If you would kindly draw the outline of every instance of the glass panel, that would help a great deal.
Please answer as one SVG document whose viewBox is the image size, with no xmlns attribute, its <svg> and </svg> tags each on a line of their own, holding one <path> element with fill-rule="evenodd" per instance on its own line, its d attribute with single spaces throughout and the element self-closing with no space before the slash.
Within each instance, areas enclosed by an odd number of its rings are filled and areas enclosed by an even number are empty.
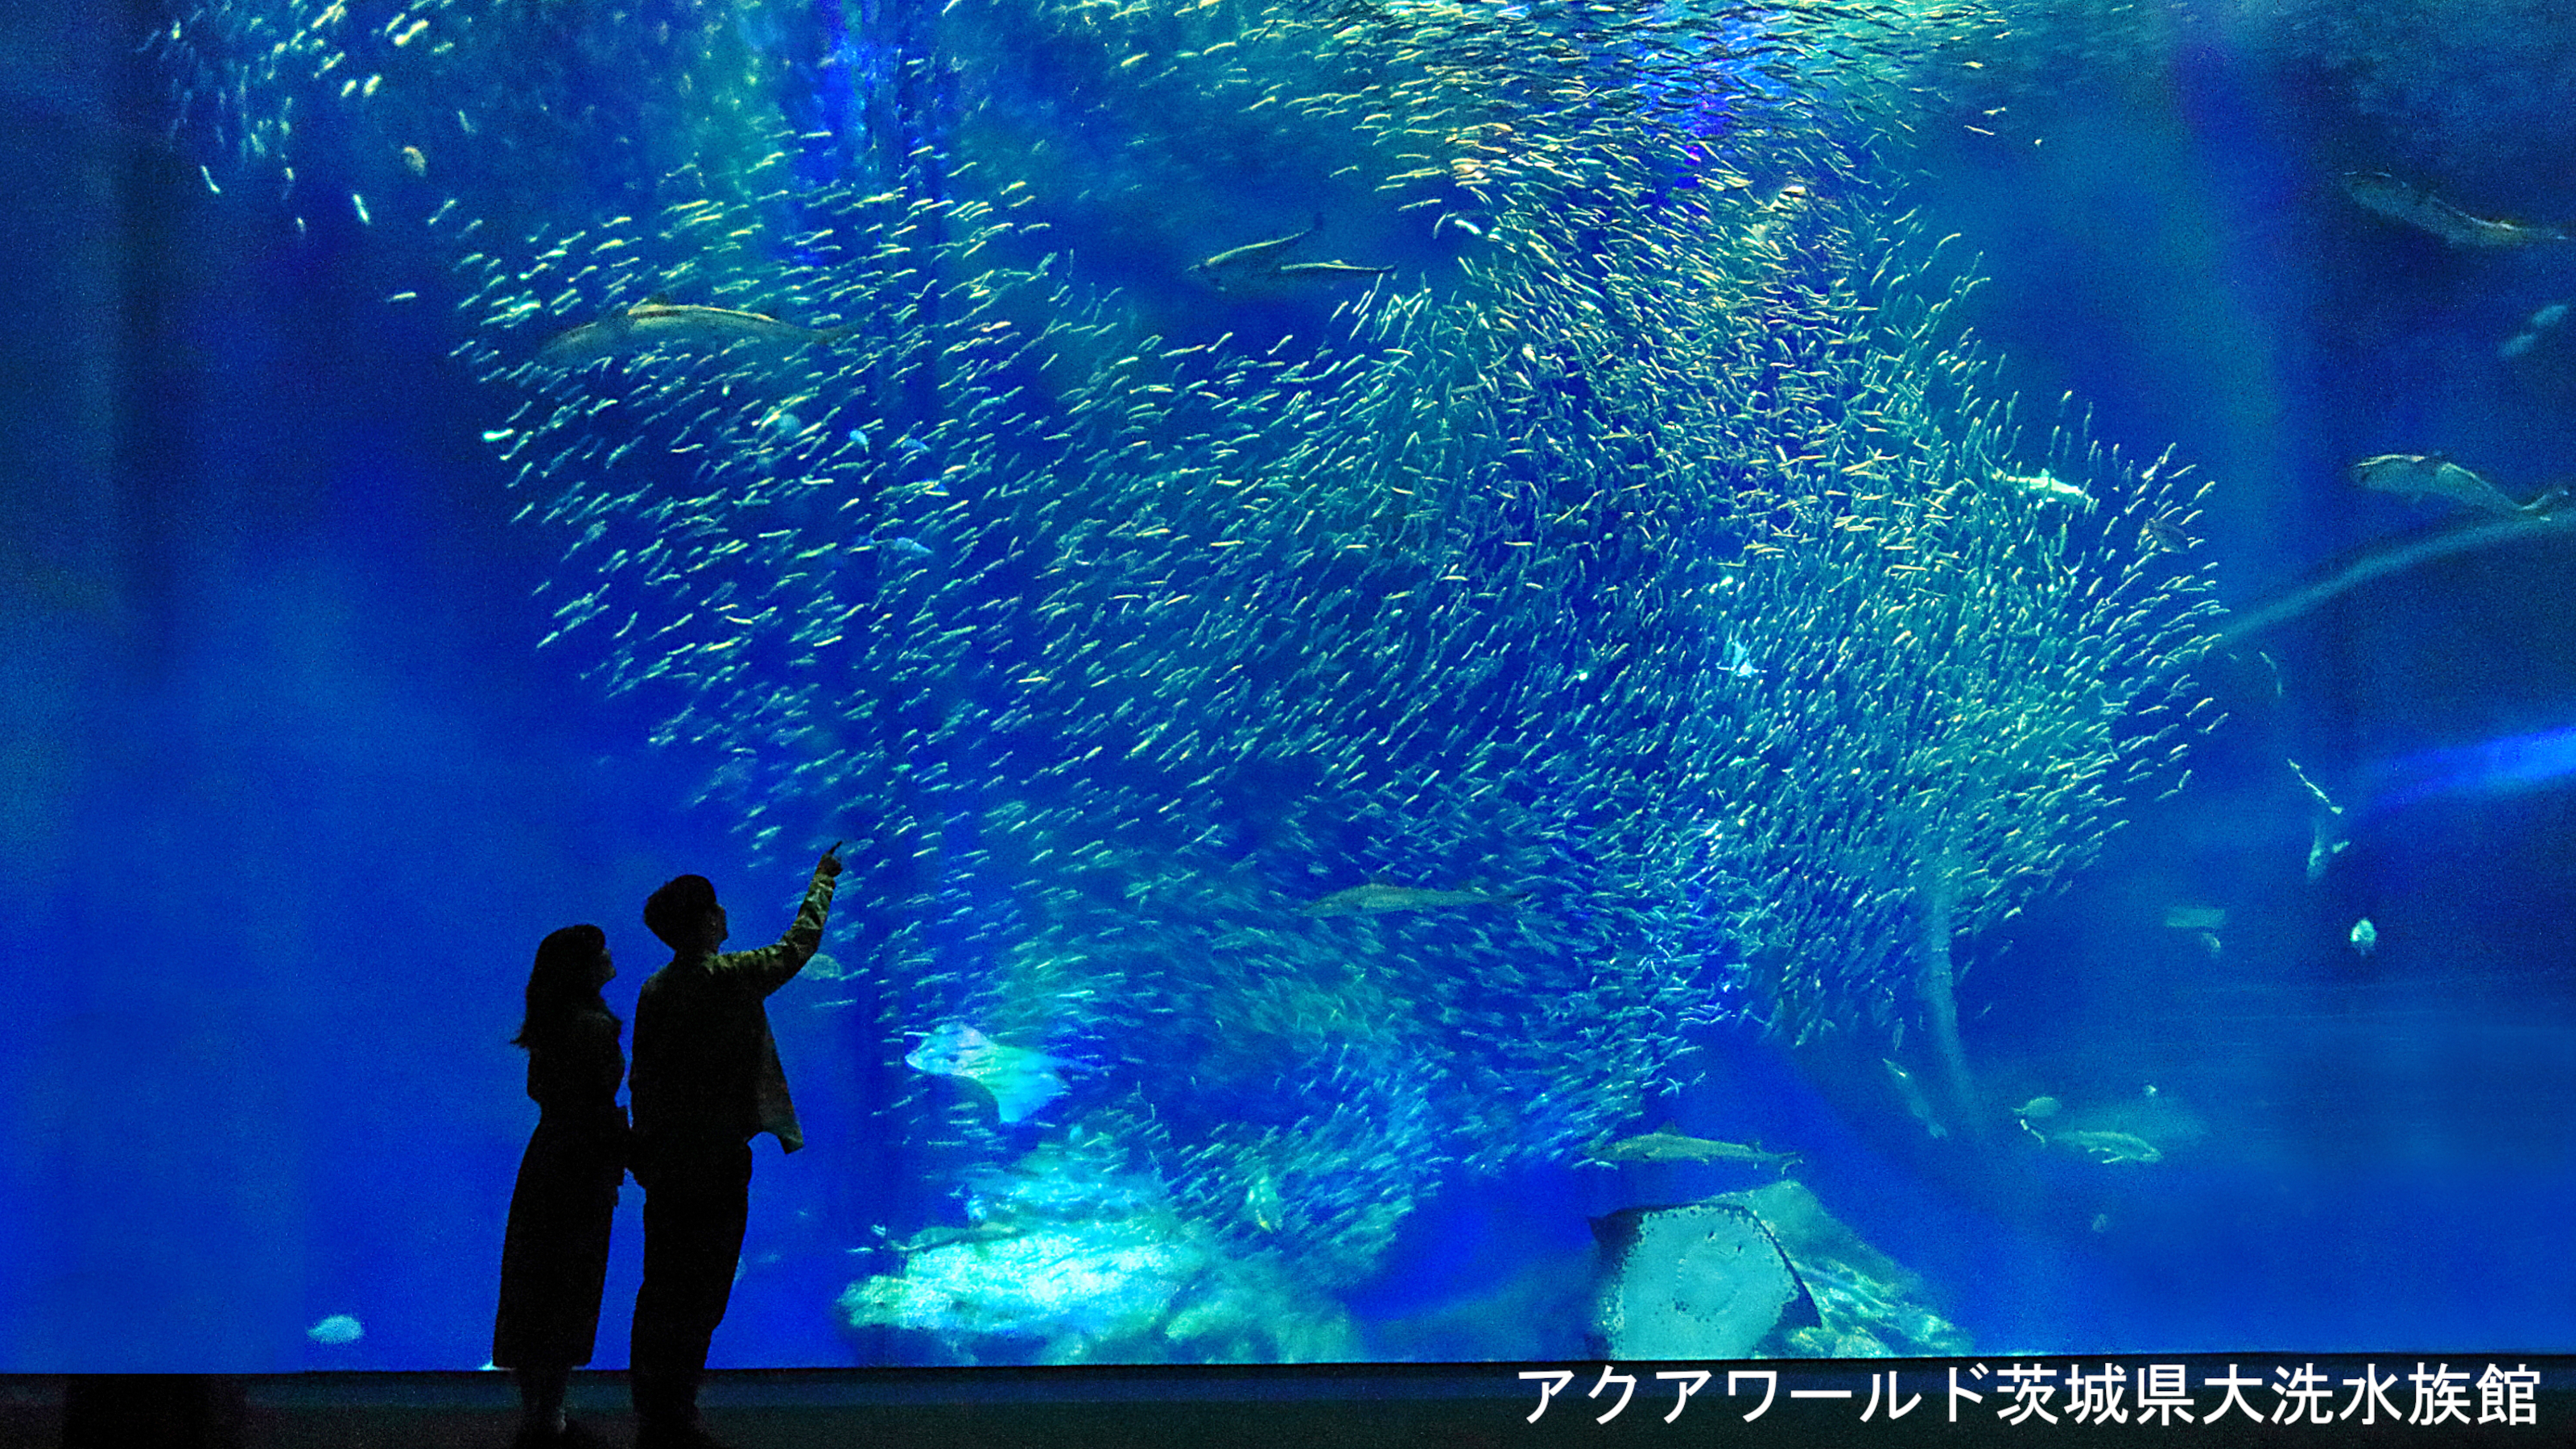
<svg viewBox="0 0 2576 1449">
<path fill-rule="evenodd" d="M 1561 1359 L 2571 1347 L 2571 1117 L 2567 460 L 2576 449 L 2565 26 L 2539 3 L 1529 0 L 211 1 L 8 21 L 19 345 L 7 363 L 0 903 L 20 929 L 0 1031 L 0 1370 L 470 1368 L 489 1359 L 506 1233 L 531 1263 L 593 1262 L 615 1137 L 587 944 L 531 989 L 540 940 L 595 923 L 656 1192 L 712 1183 L 755 1127 L 753 1185 L 717 1365 Z M 624 1365 L 644 1232 L 631 1181 L 610 1224 L 595 1365 Z M 790 925 L 832 843 L 843 866 L 816 952 Z"/>
</svg>

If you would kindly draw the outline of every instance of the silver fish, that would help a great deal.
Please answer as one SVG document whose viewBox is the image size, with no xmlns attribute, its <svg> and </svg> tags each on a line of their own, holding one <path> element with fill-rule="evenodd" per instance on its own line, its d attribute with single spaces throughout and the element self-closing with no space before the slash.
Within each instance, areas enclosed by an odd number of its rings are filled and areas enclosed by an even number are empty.
<svg viewBox="0 0 2576 1449">
<path fill-rule="evenodd" d="M 2313 799 L 2317 808 L 2312 811 L 2312 842 L 2307 861 L 2307 878 L 2312 881 L 2321 879 L 2334 858 L 2349 847 L 2350 841 L 2344 838 L 2340 818 L 2345 811 L 2307 776 L 2295 761 L 2287 761 L 2288 767 Z"/>
<path fill-rule="evenodd" d="M 2501 248 L 2568 240 L 2564 230 L 2475 217 L 2413 185 L 2383 172 L 2351 172 L 2341 178 L 2343 188 L 2354 201 L 2377 214 L 2424 230 L 2454 245 Z"/>
<path fill-rule="evenodd" d="M 1891 1059 L 1882 1058 L 1883 1063 L 1893 1084 L 1911 1116 L 1923 1125 L 1931 1137 L 1942 1138 L 1949 1136 L 1946 1127 L 1939 1121 L 1928 1096 L 1912 1073 Z"/>
<path fill-rule="evenodd" d="M 1510 905 L 1526 898 L 1526 893 L 1500 893 L 1477 890 L 1449 890 L 1371 883 L 1332 893 L 1304 906 L 1303 914 L 1314 916 L 1360 915 L 1486 905 Z"/>
<path fill-rule="evenodd" d="M 1221 292 L 1256 293 L 1273 290 L 1284 284 L 1369 278 L 1391 274 L 1396 268 L 1362 265 L 1340 260 L 1282 263 L 1283 254 L 1321 228 L 1324 220 L 1319 213 L 1313 225 L 1301 232 L 1233 248 L 1194 264 L 1188 269 L 1194 277 Z"/>
<path fill-rule="evenodd" d="M 1276 268 L 1279 255 L 1322 228 L 1324 217 L 1319 212 L 1310 227 L 1297 233 L 1240 246 L 1218 253 L 1190 266 L 1188 272 L 1221 291 L 1252 276 L 1272 271 Z"/>
<path fill-rule="evenodd" d="M 1281 278 L 1298 279 L 1337 279 L 1391 275 L 1396 269 L 1391 266 L 1366 266 L 1335 260 L 1286 264 L 1272 269 L 1270 274 Z"/>
<path fill-rule="evenodd" d="M 715 348 L 742 341 L 802 344 L 830 342 L 841 335 L 841 329 L 815 329 L 746 310 L 673 303 L 657 298 L 572 328 L 551 339 L 538 353 L 539 361 L 573 365 L 624 351 L 660 346 Z"/>
<path fill-rule="evenodd" d="M 1992 475 L 1992 482 L 2039 500 L 2069 505 L 2081 511 L 2090 511 L 2094 501 L 2081 487 L 2057 478 L 2043 468 L 2034 474 L 2020 475 L 1999 471 Z"/>
<path fill-rule="evenodd" d="M 907 1255 L 937 1251 L 948 1248 L 1014 1239 L 1026 1235 L 1029 1230 L 1016 1224 L 983 1222 L 965 1226 L 932 1225 L 907 1238 L 886 1240 L 884 1246 L 892 1251 Z"/>
<path fill-rule="evenodd" d="M 1598 1138 L 1585 1149 L 1590 1157 L 1598 1162 L 1740 1162 L 1759 1167 L 1774 1167 L 1783 1172 L 1800 1160 L 1796 1154 L 1767 1152 L 1758 1147 L 1694 1137 L 1680 1133 L 1669 1123 L 1653 1132 L 1623 1139 Z"/>
<path fill-rule="evenodd" d="M 2125 1162 L 2154 1163 L 2163 1160 L 2163 1151 L 2152 1143 L 2131 1133 L 2108 1130 L 2060 1131 L 2048 1140 L 2069 1150 L 2089 1155 L 2097 1162 L 2108 1164 Z"/>
<path fill-rule="evenodd" d="M 2481 512 L 2510 517 L 2534 517 L 2549 510 L 2563 499 L 2563 492 L 2554 490 L 2526 504 L 2517 504 L 2483 477 L 2439 455 L 2379 455 L 2354 464 L 2354 479 L 2363 487 L 2413 498 L 2435 496 Z"/>
</svg>

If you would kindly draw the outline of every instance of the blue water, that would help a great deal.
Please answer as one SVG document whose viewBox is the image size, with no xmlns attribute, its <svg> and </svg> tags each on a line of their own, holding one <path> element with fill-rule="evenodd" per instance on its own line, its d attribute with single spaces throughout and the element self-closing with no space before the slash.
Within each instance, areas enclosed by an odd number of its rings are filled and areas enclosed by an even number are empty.
<svg viewBox="0 0 2576 1449">
<path fill-rule="evenodd" d="M 661 957 L 637 918 L 649 890 L 684 870 L 714 877 L 746 945 L 784 923 L 799 881 L 700 795 L 721 754 L 650 744 L 664 704 L 605 692 L 573 649 L 543 650 L 565 538 L 514 518 L 528 500 L 478 436 L 503 410 L 462 361 L 439 243 L 310 199 L 365 171 L 321 144 L 291 202 L 240 175 L 216 195 L 168 128 L 163 80 L 118 22 L 56 18 L 60 34 L 12 33 L 0 242 L 19 267 L 20 346 L 0 370 L 0 778 L 0 981 L 0 1371 L 471 1367 L 484 1362 L 510 1177 L 533 1114 L 509 1038 L 532 943 L 575 919 L 609 929 L 620 1014 Z M 1690 1083 L 1651 1093 L 1628 1123 L 1798 1151 L 1800 1180 L 1986 1353 L 2576 1348 L 2576 1273 L 2562 1248 L 2576 1181 L 2576 1000 L 2565 966 L 2576 874 L 2569 537 L 2539 534 L 2373 582 L 2213 657 L 2201 674 L 2229 722 L 2196 744 L 2190 788 L 2134 810 L 2094 867 L 1960 952 L 1962 1041 L 1990 1107 L 2046 1093 L 2173 1124 L 2161 1162 L 2105 1165 L 2036 1149 L 2004 1115 L 1936 1140 L 1905 1114 L 1867 1040 L 1789 1047 L 1741 1021 L 1698 1028 Z M 2311 66 L 2217 22 L 2156 52 L 2155 81 L 2121 95 L 2021 93 L 2003 135 L 1927 141 L 1913 199 L 1993 277 L 1964 310 L 2025 396 L 2090 403 L 2097 433 L 2142 460 L 2172 449 L 2221 482 L 2199 524 L 2224 602 L 2246 608 L 2449 515 L 2351 485 L 2349 464 L 2373 453 L 2443 451 L 2528 496 L 2576 456 L 2576 330 L 2497 354 L 2537 308 L 2576 295 L 2576 248 L 2467 252 L 2358 210 L 2333 182 L 2346 169 L 2407 170 L 2482 213 L 2576 218 L 2576 182 L 2517 166 L 2529 127 L 2478 152 L 2474 114 L 2412 136 Z M 963 1219 L 957 1180 L 897 1043 L 924 1021 L 903 986 L 802 981 L 774 1011 L 811 1147 L 787 1161 L 761 1146 L 744 1272 L 716 1347 L 719 1364 L 843 1364 L 873 1351 L 830 1313 L 881 1234 Z M 1729 1166 L 1578 1166 L 1565 1155 L 1489 1173 L 1432 1171 L 1372 1272 L 1330 1287 L 1367 1356 L 1471 1359 L 1580 1356 L 1596 1215 L 1759 1185 Z M 1188 338 L 1221 330 L 1165 266 L 1201 233 L 1160 236 L 1133 210 L 1091 219 L 1105 270 Z M 1007 871 L 964 869 L 946 885 L 969 912 L 924 927 L 940 960 L 977 960 L 1014 911 Z M 621 1207 L 598 1365 L 621 1366 L 641 1232 L 635 1188 Z M 2336 796 L 2347 846 L 2310 879 L 2316 807 L 2285 760 Z M 871 900 L 851 893 L 827 947 L 858 965 Z M 2174 906 L 2224 908 L 2217 949 L 2164 919 Z M 1314 323 L 1292 306 L 1248 314 L 1262 338 Z M 1307 893 L 1367 878 L 1362 841 Z M 868 123 L 820 105 L 804 121 L 848 139 Z M 1355 256 L 1393 229 L 1363 220 L 1334 235 Z M 839 1014 L 793 1008 L 796 992 L 860 997 Z M 306 1330 L 345 1313 L 364 1335 L 328 1344 Z M 2516 64 L 2512 30 L 2466 40 Z M 1063 1119 L 1003 1139 L 1024 1151 Z"/>
</svg>

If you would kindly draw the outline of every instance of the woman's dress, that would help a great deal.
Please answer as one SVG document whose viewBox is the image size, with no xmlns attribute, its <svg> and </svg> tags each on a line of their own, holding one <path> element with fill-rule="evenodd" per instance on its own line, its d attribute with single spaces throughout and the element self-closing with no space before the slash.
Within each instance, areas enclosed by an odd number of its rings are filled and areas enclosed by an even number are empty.
<svg viewBox="0 0 2576 1449">
<path fill-rule="evenodd" d="M 617 1019 L 603 1010 L 584 1013 L 530 1047 L 527 1094 L 541 1106 L 541 1117 L 523 1156 L 509 1210 L 492 1362 L 504 1368 L 583 1365 L 592 1357 L 616 1203 L 626 1167 L 628 1120 L 615 1098 L 625 1069 Z"/>
</svg>

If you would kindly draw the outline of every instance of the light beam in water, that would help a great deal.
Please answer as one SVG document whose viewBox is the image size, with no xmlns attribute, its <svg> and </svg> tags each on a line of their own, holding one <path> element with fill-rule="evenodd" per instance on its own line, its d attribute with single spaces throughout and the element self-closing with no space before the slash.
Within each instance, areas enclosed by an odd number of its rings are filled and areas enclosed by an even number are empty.
<svg viewBox="0 0 2576 1449">
<path fill-rule="evenodd" d="M 2495 797 L 2543 787 L 2576 773 L 2576 725 L 2425 752 L 2381 766 L 2382 787 L 2372 793 L 2376 810 L 2399 809 L 2437 799 L 2465 795 Z"/>
</svg>

